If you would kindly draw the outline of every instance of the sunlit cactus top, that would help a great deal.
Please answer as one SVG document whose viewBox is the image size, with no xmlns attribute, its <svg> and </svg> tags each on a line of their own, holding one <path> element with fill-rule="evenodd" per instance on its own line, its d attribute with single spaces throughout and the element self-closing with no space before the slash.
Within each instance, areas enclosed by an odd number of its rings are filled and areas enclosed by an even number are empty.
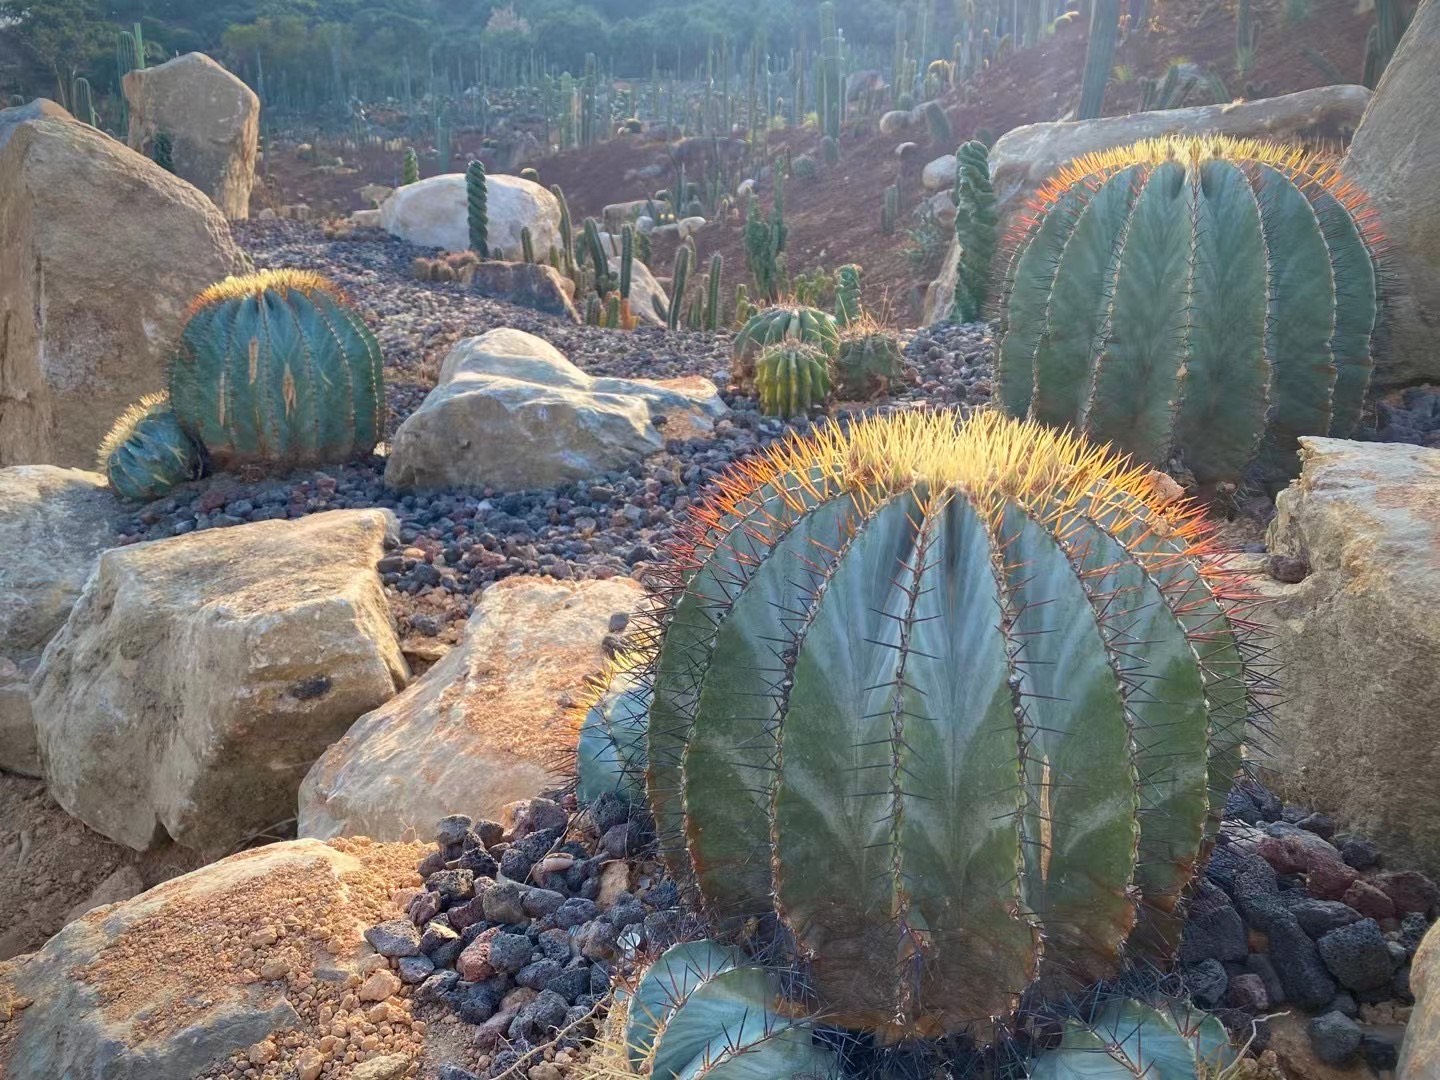
<svg viewBox="0 0 1440 1080">
<path fill-rule="evenodd" d="M 897 1034 L 988 1033 L 1032 984 L 1057 987 L 1112 974 L 1125 951 L 1167 952 L 1179 934 L 1178 900 L 1201 859 L 1236 771 L 1257 677 L 1248 665 L 1233 583 L 1204 556 L 1212 547 L 1204 520 L 1186 503 L 1165 500 L 1148 471 L 1052 429 L 986 412 L 963 422 L 950 413 L 914 413 L 862 421 L 787 442 L 727 476 L 696 517 L 677 558 L 654 634 L 646 791 L 669 868 L 705 909 L 723 921 L 773 910 L 793 933 L 822 1008 L 840 1024 Z"/>
<path fill-rule="evenodd" d="M 1284 480 L 1295 472 L 1299 435 L 1349 436 L 1360 417 L 1374 364 L 1373 343 L 1380 306 L 1379 236 L 1374 214 L 1360 191 L 1329 160 L 1289 146 L 1215 137 L 1157 139 L 1081 158 L 1060 171 L 1032 200 L 1011 235 L 997 372 L 998 399 L 1009 412 L 1072 428 L 1158 467 L 1183 466 L 1201 483 Z"/>
</svg>

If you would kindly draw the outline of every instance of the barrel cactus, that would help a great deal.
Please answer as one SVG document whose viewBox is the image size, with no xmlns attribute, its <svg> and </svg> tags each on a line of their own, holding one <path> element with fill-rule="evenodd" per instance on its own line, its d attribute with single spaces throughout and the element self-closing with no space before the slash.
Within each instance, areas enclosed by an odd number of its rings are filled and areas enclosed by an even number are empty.
<svg viewBox="0 0 1440 1080">
<path fill-rule="evenodd" d="M 1111 443 L 1143 462 L 1165 467 L 1177 458 L 1201 486 L 1250 479 L 1270 483 L 1291 477 L 1297 469 L 1297 436 L 1348 437 L 1358 424 L 1375 361 L 1372 350 L 1379 306 L 1372 217 L 1361 194 L 1324 160 L 1281 145 L 1209 137 L 1156 140 L 1078 160 L 1041 190 L 1010 263 L 997 372 L 999 397 L 1004 408 Z"/>
<path fill-rule="evenodd" d="M 1061 1045 L 1035 1059 L 1027 1074 L 1028 1080 L 1131 1080 L 1139 1076 L 1156 1080 L 1207 1080 L 1224 1075 L 1238 1056 L 1218 1018 L 1175 1001 L 1155 1005 L 1131 999 L 1115 999 L 1100 1003 L 1090 1015 L 1065 1020 Z"/>
<path fill-rule="evenodd" d="M 600 673 L 587 681 L 586 692 L 576 707 L 577 746 L 574 770 L 577 799 L 585 805 L 610 792 L 629 802 L 643 802 L 649 686 L 643 674 L 648 658 L 643 652 L 622 652 L 609 659 Z"/>
<path fill-rule="evenodd" d="M 111 486 L 121 498 L 133 501 L 146 501 L 159 498 L 178 484 L 200 477 L 203 471 L 203 458 L 200 450 L 180 426 L 170 408 L 168 397 L 164 392 L 146 396 L 125 411 L 102 442 L 98 452 L 98 469 L 107 476 Z"/>
<path fill-rule="evenodd" d="M 754 377 L 756 360 L 760 353 L 770 346 L 787 341 L 816 346 L 832 359 L 838 350 L 839 328 L 833 316 L 817 309 L 798 305 L 766 308 L 751 316 L 736 336 L 733 343 L 732 378 L 738 385 L 747 385 Z"/>
<path fill-rule="evenodd" d="M 862 322 L 847 328 L 841 336 L 835 364 L 839 395 L 848 400 L 866 400 L 886 391 L 891 381 L 902 378 L 904 374 L 903 354 L 897 336 L 876 326 Z"/>
<path fill-rule="evenodd" d="M 1235 587 L 1208 559 L 1205 519 L 1184 503 L 1165 501 L 1151 472 L 1040 424 L 986 411 L 962 422 L 949 413 L 911 413 L 868 419 L 785 443 L 725 480 L 694 521 L 665 591 L 669 604 L 651 673 L 646 790 L 667 867 L 706 910 L 721 918 L 774 913 L 793 935 L 821 1007 L 835 1024 L 896 1037 L 962 1032 L 978 1036 L 1033 987 L 1042 994 L 1107 977 L 1126 955 L 1167 955 L 1180 935 L 1180 899 L 1212 837 L 1239 762 L 1253 691 Z"/>
<path fill-rule="evenodd" d="M 382 356 L 375 338 L 336 287 L 318 274 L 294 270 L 275 270 L 226 279 L 201 293 L 191 304 L 170 374 L 170 401 L 178 422 L 224 467 L 247 463 L 298 465 L 341 461 L 369 453 L 382 436 L 385 405 Z"/>
<path fill-rule="evenodd" d="M 755 384 L 762 415 L 786 418 L 807 414 L 813 407 L 825 404 L 831 391 L 830 359 L 820 348 L 802 343 L 784 342 L 770 347 L 761 353 L 756 365 Z"/>
</svg>

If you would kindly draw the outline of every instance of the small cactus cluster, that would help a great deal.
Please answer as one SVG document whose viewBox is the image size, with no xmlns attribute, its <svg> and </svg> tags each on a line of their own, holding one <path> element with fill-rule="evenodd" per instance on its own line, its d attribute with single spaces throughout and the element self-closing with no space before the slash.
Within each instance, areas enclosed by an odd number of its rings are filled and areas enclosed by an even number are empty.
<svg viewBox="0 0 1440 1080">
<path fill-rule="evenodd" d="M 843 328 L 859 321 L 863 314 L 861 294 L 861 284 L 862 268 L 856 264 L 848 264 L 839 268 L 835 274 L 835 318 L 838 325 Z"/>
<path fill-rule="evenodd" d="M 1023 222 L 1009 264 L 997 366 L 998 400 L 1007 411 L 1071 429 L 1156 467 L 1184 467 L 1201 487 L 1250 481 L 1270 485 L 1290 479 L 1298 468 L 1298 436 L 1348 437 L 1360 419 L 1375 362 L 1374 343 L 1380 300 L 1373 215 L 1360 192 L 1327 161 L 1284 146 L 1211 137 L 1148 141 L 1074 162 L 1042 189 Z"/>
<path fill-rule="evenodd" d="M 816 346 L 833 360 L 839 345 L 839 328 L 834 317 L 823 311 L 800 305 L 771 307 L 757 312 L 745 324 L 735 337 L 732 347 L 732 381 L 739 386 L 747 386 L 755 377 L 755 363 L 760 353 L 770 346 L 788 342 Z"/>
<path fill-rule="evenodd" d="M 767 347 L 761 352 L 757 361 L 754 381 L 761 414 L 785 419 L 807 414 L 815 407 L 824 404 L 831 392 L 830 357 L 818 346 L 800 343 L 781 343 Z"/>
</svg>

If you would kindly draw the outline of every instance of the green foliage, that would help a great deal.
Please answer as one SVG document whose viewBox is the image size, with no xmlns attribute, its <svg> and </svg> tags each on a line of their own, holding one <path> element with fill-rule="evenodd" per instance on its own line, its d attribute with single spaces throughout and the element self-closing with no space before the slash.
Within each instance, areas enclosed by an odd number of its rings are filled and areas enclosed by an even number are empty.
<svg viewBox="0 0 1440 1080">
<path fill-rule="evenodd" d="M 1223 1026 L 1216 1017 L 1175 1001 L 1153 1006 L 1137 1000 L 1117 999 L 1102 1003 L 1090 1017 L 1065 1020 L 1060 1045 L 1036 1058 L 1026 1080 L 1129 1080 L 1141 1076 L 1161 1080 L 1208 1080 L 1223 1075 L 1238 1057 Z"/>
<path fill-rule="evenodd" d="M 848 264 L 835 271 L 835 319 L 840 326 L 845 327 L 859 320 L 863 312 L 861 297 L 861 268 L 856 264 Z"/>
<path fill-rule="evenodd" d="M 786 418 L 807 414 L 814 407 L 824 405 L 830 395 L 831 381 L 829 370 L 830 359 L 820 347 L 797 343 L 781 343 L 770 346 L 761 352 L 756 363 L 755 383 L 761 414 Z"/>
<path fill-rule="evenodd" d="M 810 962 L 807 981 L 830 1022 L 896 1039 L 910 1033 L 988 1035 L 1045 969 L 1085 982 L 1111 975 L 1126 955 L 1153 956 L 1178 944 L 1184 896 L 1240 765 L 1249 684 L 1227 604 L 1211 594 L 1189 531 L 1155 503 L 1149 480 L 1070 437 L 984 411 L 963 422 L 949 414 L 902 414 L 858 422 L 790 445 L 725 492 L 667 583 L 672 600 L 652 672 L 646 788 L 666 866 L 719 919 L 773 914 Z M 923 940 L 923 965 L 894 962 L 900 956 Z"/>
<path fill-rule="evenodd" d="M 359 315 L 327 281 L 315 274 L 284 270 L 230 278 L 200 294 L 192 305 L 170 373 L 170 401 L 177 420 L 222 468 L 249 463 L 292 466 L 340 462 L 370 453 L 383 434 L 384 408 L 383 363 L 379 345 Z"/>
<path fill-rule="evenodd" d="M 954 136 L 952 124 L 944 108 L 936 100 L 925 103 L 924 112 L 927 125 L 929 129 L 932 142 L 940 146 L 949 146 L 954 144 Z"/>
<path fill-rule="evenodd" d="M 988 151 L 982 142 L 972 141 L 962 145 L 957 153 L 955 234 L 960 248 L 952 319 L 964 323 L 975 322 L 980 318 L 988 297 L 997 238 L 998 217 L 995 196 L 988 171 Z"/>
<path fill-rule="evenodd" d="M 834 318 L 826 312 L 803 306 L 777 306 L 758 311 L 746 321 L 732 343 L 732 379 L 737 385 L 745 386 L 754 378 L 756 357 L 772 345 L 789 342 L 814 346 L 821 349 L 831 359 L 835 358 L 839 342 L 839 328 Z"/>
<path fill-rule="evenodd" d="M 201 477 L 203 470 L 203 459 L 200 449 L 182 429 L 171 411 L 167 395 L 160 393 L 145 397 L 122 415 L 102 442 L 98 455 L 98 469 L 107 476 L 111 486 L 121 498 L 131 501 L 148 501 L 161 497 L 178 484 Z"/>
<path fill-rule="evenodd" d="M 1105 91 L 1110 76 L 1120 17 L 1120 0 L 1094 0 L 1092 10 L 1080 99 L 1076 112 L 1076 119 L 1093 119 L 1102 115 Z M 1249 0 L 1239 0 L 1243 4 Z"/>
<path fill-rule="evenodd" d="M 839 396 L 846 400 L 868 400 L 886 392 L 891 382 L 904 377 L 903 354 L 896 334 L 861 324 L 841 333 L 835 366 Z"/>
<path fill-rule="evenodd" d="M 418 156 L 414 147 L 408 147 L 405 152 L 403 160 L 401 186 L 405 186 L 416 183 L 420 178 Z"/>
<path fill-rule="evenodd" d="M 997 373 L 999 402 L 1014 415 L 1029 414 L 1049 424 L 1071 427 L 1097 443 L 1111 442 L 1141 462 L 1164 468 L 1176 459 L 1203 485 L 1252 479 L 1268 484 L 1285 481 L 1297 471 L 1297 436 L 1348 437 L 1359 421 L 1375 361 L 1372 352 L 1379 305 L 1377 272 L 1355 192 L 1337 199 L 1327 167 L 1283 147 L 1252 148 L 1216 137 L 1119 151 L 1099 170 L 1058 193 L 1017 249 L 1010 266 Z"/>
<path fill-rule="evenodd" d="M 156 165 L 174 174 L 173 143 L 171 136 L 167 133 L 162 131 L 155 134 L 152 146 L 152 158 Z"/>
<path fill-rule="evenodd" d="M 691 269 L 692 252 L 690 247 L 682 244 L 676 251 L 673 273 L 670 304 L 666 316 L 668 329 L 674 330 L 679 327 L 683 304 Z"/>
<path fill-rule="evenodd" d="M 488 241 L 488 182 L 486 172 L 482 162 L 478 160 L 470 160 L 466 172 L 467 218 L 470 247 L 480 259 L 488 259 L 490 255 Z"/>
</svg>

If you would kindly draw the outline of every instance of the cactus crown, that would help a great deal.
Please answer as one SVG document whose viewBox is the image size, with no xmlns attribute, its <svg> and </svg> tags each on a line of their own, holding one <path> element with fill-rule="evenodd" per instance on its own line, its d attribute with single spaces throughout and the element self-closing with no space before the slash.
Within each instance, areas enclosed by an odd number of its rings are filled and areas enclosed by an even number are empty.
<svg viewBox="0 0 1440 1080">
<path fill-rule="evenodd" d="M 675 561 L 652 664 L 646 790 L 668 867 L 709 913 L 723 920 L 774 910 L 810 961 L 810 985 L 837 1024 L 897 1035 L 988 1031 L 1034 983 L 1042 993 L 1104 978 L 1127 952 L 1168 951 L 1179 935 L 1181 896 L 1211 836 L 1238 766 L 1253 684 L 1225 576 L 1195 556 L 1209 551 L 1205 519 L 1190 505 L 1161 499 L 1150 473 L 1068 434 L 986 412 L 959 423 L 953 415 L 915 413 L 871 419 L 785 443 L 729 475 L 695 518 Z"/>
<path fill-rule="evenodd" d="M 229 276 L 199 293 L 190 303 L 188 312 L 191 316 L 200 309 L 224 302 L 249 298 L 260 299 L 269 291 L 284 297 L 293 292 L 308 298 L 322 292 L 337 300 L 343 300 L 344 296 L 339 287 L 319 273 L 297 269 L 268 269 L 245 275 Z"/>
<path fill-rule="evenodd" d="M 1294 474 L 1297 435 L 1349 436 L 1359 418 L 1373 367 L 1372 342 L 1380 306 L 1379 235 L 1363 194 L 1325 158 L 1283 145 L 1219 137 L 1158 139 L 1078 159 L 1041 188 L 1013 234 L 998 372 L 999 400 L 1008 411 L 1066 426 L 1162 468 L 1178 456 L 1201 485 L 1252 478 L 1272 482 Z"/>
</svg>

